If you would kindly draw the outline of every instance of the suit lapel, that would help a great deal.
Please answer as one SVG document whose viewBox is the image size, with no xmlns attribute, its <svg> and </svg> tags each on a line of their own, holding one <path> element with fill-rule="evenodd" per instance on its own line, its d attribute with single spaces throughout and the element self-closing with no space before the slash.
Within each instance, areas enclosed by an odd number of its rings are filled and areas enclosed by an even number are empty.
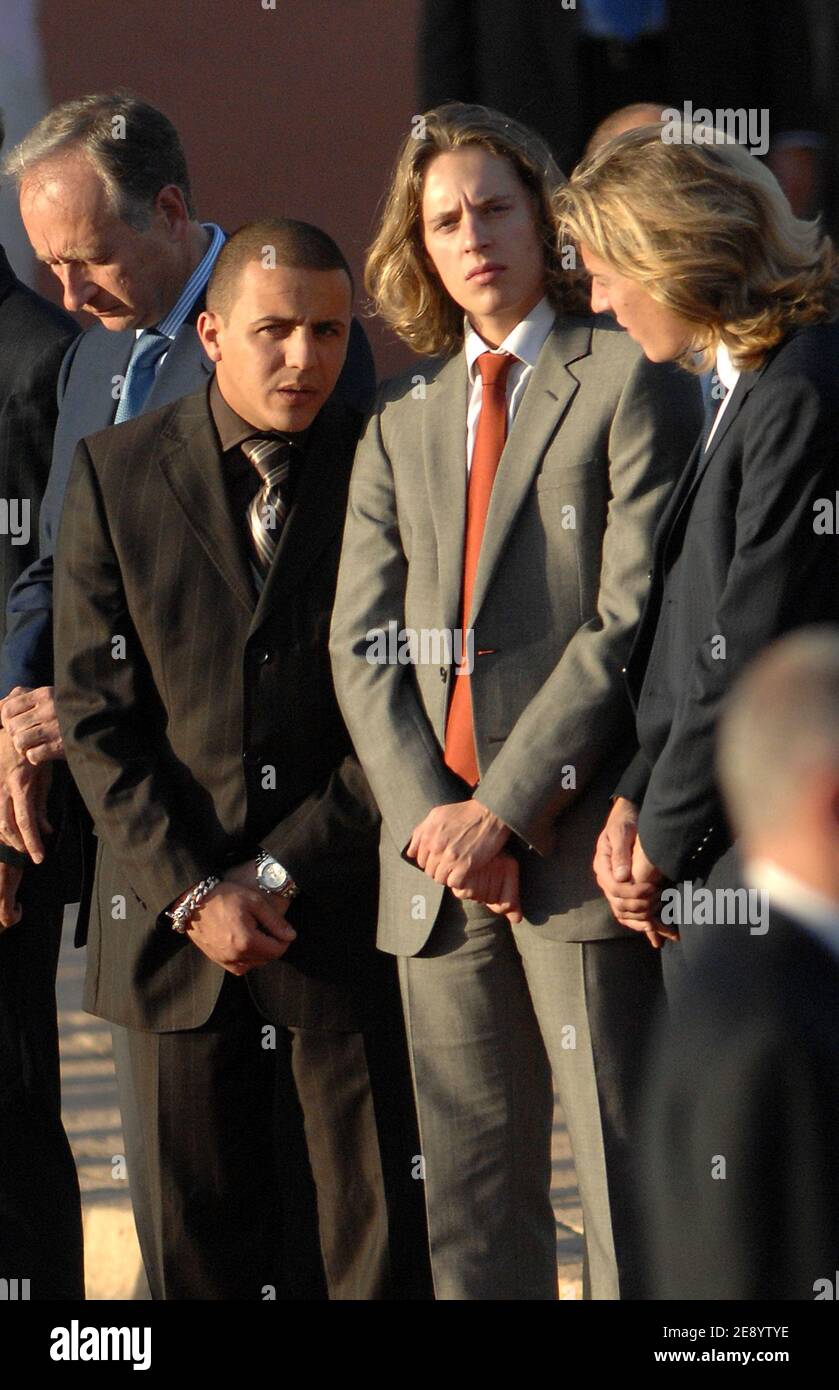
<svg viewBox="0 0 839 1390">
<path fill-rule="evenodd" d="M 693 495 L 710 462 L 738 415 L 747 397 L 759 378 L 761 369 L 756 372 L 742 372 L 733 389 L 731 399 L 707 449 L 702 452 L 702 437 L 698 442 L 661 522 L 659 535 L 665 543 L 685 507 Z"/>
<path fill-rule="evenodd" d="M 590 354 L 592 327 L 585 322 L 559 320 L 554 326 L 543 347 L 517 412 L 500 460 L 492 491 L 476 576 L 470 622 L 476 619 L 516 518 L 550 441 L 579 386 L 579 379 L 570 369 L 570 364 Z M 463 528 L 461 524 L 459 560 L 462 564 Z M 461 436 L 465 433 L 461 415 Z"/>
<path fill-rule="evenodd" d="M 468 402 L 468 378 L 465 353 L 461 351 L 445 363 L 428 386 L 425 402 L 416 404 L 422 432 L 422 449 L 431 515 L 436 536 L 441 600 L 440 626 L 452 631 L 460 626 L 460 613 L 466 502 L 466 425 Z"/>
<path fill-rule="evenodd" d="M 277 550 L 258 600 L 252 623 L 253 631 L 276 602 L 277 595 L 298 585 L 332 539 L 342 529 L 345 517 L 349 474 L 352 461 L 355 436 L 351 433 L 356 416 L 332 400 L 324 406 L 315 424 L 307 447 L 294 501 L 278 541 Z"/>
<path fill-rule="evenodd" d="M 201 545 L 228 586 L 247 610 L 253 612 L 256 602 L 254 589 L 244 556 L 239 532 L 230 511 L 222 455 L 208 405 L 206 390 L 186 398 L 161 432 L 159 466 L 174 496 Z"/>
</svg>

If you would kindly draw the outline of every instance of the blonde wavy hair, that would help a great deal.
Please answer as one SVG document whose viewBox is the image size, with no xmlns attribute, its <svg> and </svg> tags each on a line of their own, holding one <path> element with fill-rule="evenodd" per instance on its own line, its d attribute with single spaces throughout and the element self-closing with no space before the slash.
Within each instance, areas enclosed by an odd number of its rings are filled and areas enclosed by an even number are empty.
<svg viewBox="0 0 839 1390">
<path fill-rule="evenodd" d="M 839 278 L 835 249 L 816 223 L 796 218 L 772 173 L 746 150 L 716 132 L 717 144 L 691 143 L 692 128 L 684 128 L 681 143 L 667 143 L 657 125 L 642 127 L 619 136 L 585 159 L 554 197 L 560 244 L 584 246 L 623 275 L 642 284 L 653 298 L 696 325 L 696 336 L 680 361 L 688 370 L 703 371 L 712 366 L 718 344 L 724 343 L 737 367 L 752 371 L 791 329 L 833 319 L 839 309 Z"/>
<path fill-rule="evenodd" d="M 369 250 L 365 269 L 365 283 L 374 311 L 381 315 L 397 334 L 418 353 L 435 355 L 454 351 L 463 343 L 463 311 L 442 286 L 425 249 L 422 230 L 422 198 L 425 173 L 435 155 L 475 145 L 509 161 L 532 199 L 537 227 L 544 245 L 546 294 L 556 311 L 588 312 L 583 277 L 562 267 L 552 199 L 565 180 L 542 137 L 518 122 L 485 106 L 454 102 L 444 104 L 414 118 L 415 128 L 406 138 L 398 156 L 377 234 Z"/>
</svg>

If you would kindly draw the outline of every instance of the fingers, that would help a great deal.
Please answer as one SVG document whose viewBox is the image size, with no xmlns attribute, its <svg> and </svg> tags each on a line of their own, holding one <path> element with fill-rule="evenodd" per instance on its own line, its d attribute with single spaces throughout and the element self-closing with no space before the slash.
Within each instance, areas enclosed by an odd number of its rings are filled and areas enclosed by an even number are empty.
<svg viewBox="0 0 839 1390">
<path fill-rule="evenodd" d="M 246 890 L 248 902 L 257 925 L 254 944 L 255 950 L 265 952 L 265 959 L 281 956 L 296 937 L 295 929 L 285 920 L 285 912 L 288 906 L 288 900 L 274 897 L 256 890 Z"/>
<path fill-rule="evenodd" d="M 490 909 L 500 915 L 506 916 L 512 925 L 520 923 L 523 918 L 519 895 L 519 863 L 513 856 L 499 856 L 499 860 L 503 862 L 501 885 L 501 890 L 496 901 L 489 904 Z"/>
<path fill-rule="evenodd" d="M 9 780 L 9 789 L 12 795 L 15 821 L 22 841 L 22 847 L 35 863 L 43 863 L 44 851 L 39 828 L 39 808 L 36 785 L 32 780 L 23 781 L 14 773 Z"/>
<path fill-rule="evenodd" d="M 4 843 L 21 852 L 25 853 L 26 849 L 18 827 L 15 812 L 14 802 L 11 796 L 6 792 L 0 795 L 0 835 Z"/>
<path fill-rule="evenodd" d="M 4 700 L 2 706 L 2 722 L 4 727 L 8 727 L 9 722 L 21 714 L 36 708 L 36 691 L 19 686 L 14 688 Z"/>
<path fill-rule="evenodd" d="M 613 876 L 619 883 L 628 880 L 631 876 L 631 871 L 633 850 L 637 834 L 637 823 L 632 820 L 621 819 L 615 822 L 610 828 L 609 835 L 611 843 L 611 863 Z"/>
</svg>

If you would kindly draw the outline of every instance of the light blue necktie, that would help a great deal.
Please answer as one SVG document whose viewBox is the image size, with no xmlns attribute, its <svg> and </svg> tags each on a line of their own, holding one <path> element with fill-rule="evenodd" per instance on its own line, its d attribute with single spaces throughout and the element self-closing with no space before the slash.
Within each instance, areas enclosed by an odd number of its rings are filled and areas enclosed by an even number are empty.
<svg viewBox="0 0 839 1390">
<path fill-rule="evenodd" d="M 137 338 L 131 356 L 114 419 L 115 423 L 130 419 L 141 413 L 155 377 L 155 370 L 160 358 L 172 345 L 171 338 L 152 329 L 146 329 Z"/>
</svg>

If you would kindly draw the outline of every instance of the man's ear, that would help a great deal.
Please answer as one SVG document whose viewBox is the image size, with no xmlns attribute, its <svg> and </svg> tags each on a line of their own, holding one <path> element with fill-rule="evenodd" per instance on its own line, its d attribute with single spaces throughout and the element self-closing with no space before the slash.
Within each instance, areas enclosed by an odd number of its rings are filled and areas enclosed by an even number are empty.
<svg viewBox="0 0 839 1390">
<path fill-rule="evenodd" d="M 205 309 L 199 316 L 196 325 L 197 332 L 205 352 L 212 362 L 217 362 L 221 360 L 221 349 L 219 341 L 220 330 L 223 326 L 223 322 L 219 314 Z"/>
</svg>

